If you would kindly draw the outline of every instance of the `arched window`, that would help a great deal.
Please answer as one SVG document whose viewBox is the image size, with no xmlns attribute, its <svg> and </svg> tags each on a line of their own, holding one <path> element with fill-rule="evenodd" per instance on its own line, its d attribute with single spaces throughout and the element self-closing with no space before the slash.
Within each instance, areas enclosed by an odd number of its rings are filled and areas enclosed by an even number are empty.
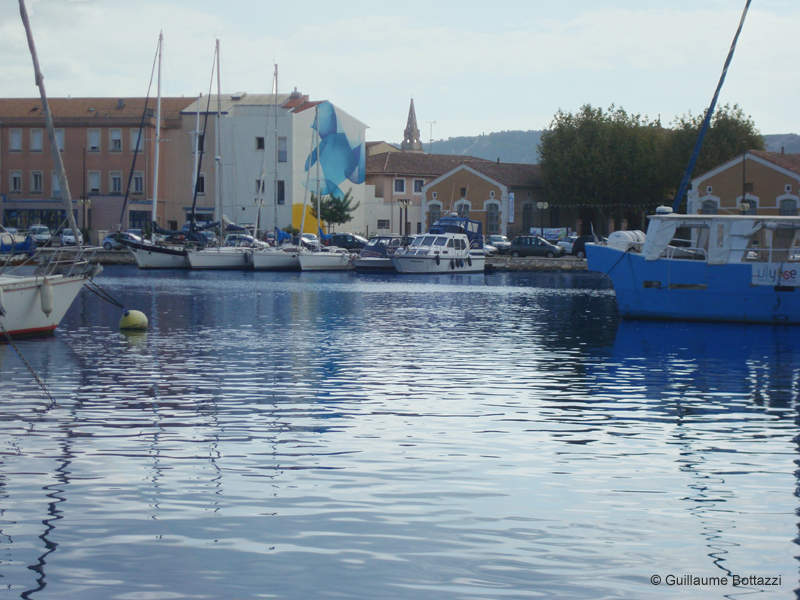
<svg viewBox="0 0 800 600">
<path fill-rule="evenodd" d="M 527 234 L 534 225 L 534 205 L 531 203 L 527 203 L 523 205 L 522 214 L 522 225 L 523 233 Z"/>
<path fill-rule="evenodd" d="M 789 216 L 797 216 L 797 200 L 793 199 L 784 199 L 780 201 L 780 205 L 779 214 Z"/>
<path fill-rule="evenodd" d="M 500 230 L 499 207 L 495 204 L 488 204 L 486 207 L 486 234 L 499 234 Z"/>
<path fill-rule="evenodd" d="M 429 227 L 433 225 L 437 221 L 438 221 L 441 216 L 441 205 L 437 203 L 433 203 L 429 205 Z"/>
<path fill-rule="evenodd" d="M 718 203 L 714 200 L 704 200 L 702 204 L 701 210 L 701 214 L 707 215 L 711 215 L 718 214 Z"/>
<path fill-rule="evenodd" d="M 455 206 L 456 211 L 459 216 L 464 217 L 469 217 L 470 211 L 470 207 L 469 203 L 465 202 L 458 202 Z"/>
<path fill-rule="evenodd" d="M 756 215 L 758 206 L 758 200 L 754 198 L 745 197 L 745 199 L 740 201 L 739 207 L 743 215 Z M 746 204 L 746 209 L 742 210 L 745 206 Z"/>
</svg>

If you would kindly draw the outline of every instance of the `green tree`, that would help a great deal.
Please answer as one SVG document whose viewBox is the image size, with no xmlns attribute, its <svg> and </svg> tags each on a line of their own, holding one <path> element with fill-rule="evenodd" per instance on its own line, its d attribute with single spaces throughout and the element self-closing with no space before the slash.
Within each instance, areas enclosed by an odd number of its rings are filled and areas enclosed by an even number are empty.
<svg viewBox="0 0 800 600">
<path fill-rule="evenodd" d="M 360 205 L 358 201 L 353 207 L 351 193 L 353 189 L 349 189 L 340 199 L 332 195 L 328 195 L 320 197 L 320 205 L 321 221 L 329 226 L 332 225 L 340 225 L 351 221 L 353 217 L 352 214 Z M 311 213 L 314 218 L 320 219 L 316 211 L 317 201 L 316 195 L 312 192 L 311 197 Z"/>
<path fill-rule="evenodd" d="M 659 122 L 637 114 L 628 114 L 624 109 L 613 106 L 605 110 L 586 104 L 575 114 L 558 111 L 548 131 L 543 133 L 540 148 L 540 162 L 549 197 L 556 205 L 584 207 L 590 206 L 604 218 L 621 216 L 631 211 L 662 203 L 665 193 L 665 178 L 663 170 L 664 131 Z"/>
<path fill-rule="evenodd" d="M 757 129 L 751 117 L 746 115 L 737 103 L 732 107 L 727 104 L 716 109 L 706 135 L 692 177 L 700 175 L 724 163 L 748 150 L 764 150 L 764 138 Z M 675 119 L 670 130 L 666 146 L 667 163 L 669 170 L 669 179 L 672 185 L 672 196 L 676 193 L 698 138 L 704 115 L 694 116 L 690 113 Z"/>
</svg>

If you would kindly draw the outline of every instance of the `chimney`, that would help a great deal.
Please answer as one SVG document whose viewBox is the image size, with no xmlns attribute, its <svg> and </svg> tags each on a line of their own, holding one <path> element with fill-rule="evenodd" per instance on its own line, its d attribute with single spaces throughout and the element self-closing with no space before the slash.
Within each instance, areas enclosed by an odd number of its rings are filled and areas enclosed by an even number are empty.
<svg viewBox="0 0 800 600">
<path fill-rule="evenodd" d="M 121 98 L 119 100 L 118 98 L 118 103 L 117 108 L 120 109 L 124 108 L 125 106 L 125 100 Z"/>
<path fill-rule="evenodd" d="M 497 160 L 497 164 L 500 164 L 500 159 L 498 156 Z"/>
</svg>

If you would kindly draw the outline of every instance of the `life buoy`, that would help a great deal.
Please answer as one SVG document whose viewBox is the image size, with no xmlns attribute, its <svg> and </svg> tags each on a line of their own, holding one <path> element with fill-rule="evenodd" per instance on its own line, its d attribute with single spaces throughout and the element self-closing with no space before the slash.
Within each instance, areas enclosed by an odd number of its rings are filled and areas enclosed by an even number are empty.
<svg viewBox="0 0 800 600">
<path fill-rule="evenodd" d="M 437 266 L 440 265 L 440 256 L 437 254 L 435 258 L 435 261 Z"/>
</svg>

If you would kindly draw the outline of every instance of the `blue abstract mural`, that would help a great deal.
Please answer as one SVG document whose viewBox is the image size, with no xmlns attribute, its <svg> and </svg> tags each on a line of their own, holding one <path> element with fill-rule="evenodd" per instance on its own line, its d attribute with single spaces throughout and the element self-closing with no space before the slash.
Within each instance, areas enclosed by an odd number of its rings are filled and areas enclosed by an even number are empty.
<svg viewBox="0 0 800 600">
<path fill-rule="evenodd" d="M 318 155 L 320 172 L 319 191 L 320 195 L 330 195 L 337 198 L 343 198 L 348 188 L 345 182 L 362 185 L 365 181 L 365 157 L 364 146 L 360 130 L 356 139 L 352 139 L 343 126 L 334 106 L 329 102 L 324 102 L 317 107 L 317 118 L 311 127 L 319 132 L 318 147 L 313 148 L 305 162 L 305 172 L 316 167 Z M 317 193 L 316 175 L 312 171 L 309 181 L 309 191 Z"/>
</svg>

